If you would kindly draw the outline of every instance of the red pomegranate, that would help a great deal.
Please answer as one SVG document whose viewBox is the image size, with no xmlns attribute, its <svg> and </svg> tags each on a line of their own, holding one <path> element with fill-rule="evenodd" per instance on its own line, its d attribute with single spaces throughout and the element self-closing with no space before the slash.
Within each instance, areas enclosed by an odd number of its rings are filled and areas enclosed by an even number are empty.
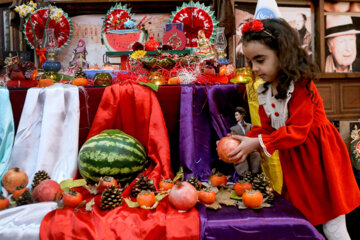
<svg viewBox="0 0 360 240">
<path fill-rule="evenodd" d="M 62 192 L 62 190 L 59 185 L 56 181 L 49 179 L 42 181 L 38 186 L 37 185 L 33 191 L 33 197 L 36 202 L 42 202 L 51 201 L 55 201 L 56 199 L 56 197 L 60 197 Z"/>
<path fill-rule="evenodd" d="M 20 169 L 16 167 L 8 170 L 3 177 L 1 181 L 1 182 L 3 186 L 8 192 L 9 193 L 13 193 L 16 189 L 18 187 L 22 185 L 25 186 L 28 184 L 28 177 L 26 173 Z"/>
<path fill-rule="evenodd" d="M 233 162 L 229 159 L 228 154 L 234 150 L 241 142 L 240 141 L 229 136 L 226 136 L 219 140 L 217 147 L 217 151 L 219 158 L 223 161 L 227 163 L 231 163 Z"/>
<path fill-rule="evenodd" d="M 175 185 L 171 190 L 169 194 L 169 201 L 173 207 L 179 210 L 183 210 L 186 211 L 194 207 L 195 206 L 198 199 L 198 195 L 197 191 L 194 186 L 189 183 L 185 181 L 183 181 L 183 182 L 175 184 Z"/>
</svg>

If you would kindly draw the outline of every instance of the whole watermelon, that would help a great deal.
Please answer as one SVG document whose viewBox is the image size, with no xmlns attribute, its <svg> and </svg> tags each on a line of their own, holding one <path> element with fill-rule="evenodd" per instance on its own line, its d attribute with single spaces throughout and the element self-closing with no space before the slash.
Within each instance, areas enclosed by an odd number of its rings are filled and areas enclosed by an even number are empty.
<svg viewBox="0 0 360 240">
<path fill-rule="evenodd" d="M 101 177 L 108 176 L 112 176 L 119 182 L 128 182 L 134 179 L 146 166 L 147 160 L 145 150 L 139 141 L 133 137 L 117 129 L 112 129 L 108 130 L 105 130 L 99 134 L 87 140 L 80 149 L 78 160 L 79 160 L 79 173 L 86 179 L 98 182 Z"/>
</svg>

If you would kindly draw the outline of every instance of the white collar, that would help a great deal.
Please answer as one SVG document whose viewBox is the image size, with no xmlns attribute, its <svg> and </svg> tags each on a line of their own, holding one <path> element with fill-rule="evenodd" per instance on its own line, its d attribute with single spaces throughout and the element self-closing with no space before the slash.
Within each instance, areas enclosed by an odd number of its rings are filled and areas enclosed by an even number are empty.
<svg viewBox="0 0 360 240">
<path fill-rule="evenodd" d="M 288 110 L 287 106 L 289 101 L 291 97 L 291 95 L 294 90 L 294 84 L 291 80 L 287 94 L 287 98 L 285 99 L 276 99 L 272 94 L 271 86 L 269 86 L 267 90 L 264 92 L 265 89 L 264 84 L 260 85 L 257 90 L 258 98 L 259 105 L 263 106 L 266 114 L 271 120 L 271 126 L 276 129 L 281 128 L 279 127 L 285 126 L 285 123 L 288 118 Z"/>
</svg>

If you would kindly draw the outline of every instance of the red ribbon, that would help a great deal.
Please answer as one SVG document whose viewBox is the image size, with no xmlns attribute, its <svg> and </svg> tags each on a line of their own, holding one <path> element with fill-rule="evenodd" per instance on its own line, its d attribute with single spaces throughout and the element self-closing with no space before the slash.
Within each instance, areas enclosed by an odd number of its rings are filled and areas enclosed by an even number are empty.
<svg viewBox="0 0 360 240">
<path fill-rule="evenodd" d="M 46 60 L 46 55 L 45 57 L 46 51 L 46 49 L 45 48 L 39 49 L 41 48 L 36 48 L 36 55 L 39 56 L 39 67 L 41 67 L 44 61 L 45 62 Z"/>
</svg>

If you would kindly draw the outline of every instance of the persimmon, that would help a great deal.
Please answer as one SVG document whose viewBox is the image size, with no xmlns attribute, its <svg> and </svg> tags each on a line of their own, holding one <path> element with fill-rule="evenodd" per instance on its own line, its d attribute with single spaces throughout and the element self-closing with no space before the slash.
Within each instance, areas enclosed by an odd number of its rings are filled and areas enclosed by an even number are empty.
<svg viewBox="0 0 360 240">
<path fill-rule="evenodd" d="M 7 191 L 9 193 L 13 193 L 16 189 L 17 187 L 22 185 L 26 186 L 28 183 L 28 177 L 26 173 L 20 169 L 16 167 L 8 170 L 3 177 L 1 181 L 2 185 Z"/>
<path fill-rule="evenodd" d="M 102 178 L 100 178 L 99 182 L 96 186 L 98 193 L 102 193 L 105 189 L 109 189 L 110 186 L 117 186 L 118 183 L 117 183 L 116 179 L 110 176 L 106 176 Z"/>
<path fill-rule="evenodd" d="M 88 80 L 85 78 L 75 78 L 72 80 L 72 84 L 78 86 L 87 86 L 88 84 Z"/>
<path fill-rule="evenodd" d="M 242 196 L 242 200 L 245 206 L 251 208 L 257 208 L 261 206 L 263 200 L 263 196 L 261 192 L 260 191 L 256 191 L 252 190 L 250 191 L 246 190 L 244 194 Z"/>
<path fill-rule="evenodd" d="M 27 189 L 26 186 L 22 185 L 20 186 L 19 185 L 13 193 L 12 199 L 13 198 L 15 200 L 17 200 L 25 191 L 29 191 L 28 187 Z"/>
<path fill-rule="evenodd" d="M 226 176 L 220 173 L 215 173 L 217 174 L 212 175 L 210 181 L 211 179 L 211 184 L 215 187 L 222 185 L 226 185 L 227 184 L 227 180 Z"/>
<path fill-rule="evenodd" d="M 219 76 L 224 76 L 225 75 L 227 70 L 227 66 L 225 65 L 224 65 L 220 67 L 219 70 Z"/>
<path fill-rule="evenodd" d="M 217 152 L 220 159 L 221 160 L 227 163 L 231 163 L 234 162 L 230 160 L 230 157 L 228 157 L 228 154 L 234 150 L 241 142 L 239 140 L 235 139 L 230 136 L 226 136 L 226 137 L 221 138 L 217 146 Z"/>
<path fill-rule="evenodd" d="M 234 189 L 235 193 L 239 196 L 242 196 L 245 192 L 245 190 L 250 190 L 248 191 L 252 190 L 252 185 L 250 183 L 246 182 L 239 182 L 234 184 Z"/>
<path fill-rule="evenodd" d="M 172 188 L 174 185 L 174 184 L 171 179 L 162 179 L 164 180 L 160 181 L 159 186 L 160 190 L 162 190 L 166 191 L 172 189 Z"/>
<path fill-rule="evenodd" d="M 179 77 L 172 77 L 168 79 L 168 84 L 177 85 L 181 84 L 180 83 L 180 81 Z"/>
<path fill-rule="evenodd" d="M 50 86 L 54 84 L 53 80 L 49 78 L 44 78 L 46 79 L 40 79 L 39 82 L 39 87 L 41 88 Z"/>
<path fill-rule="evenodd" d="M 198 197 L 199 201 L 205 204 L 211 204 L 215 202 L 216 196 L 215 192 L 207 189 L 206 190 L 202 190 L 198 192 Z"/>
<path fill-rule="evenodd" d="M 136 200 L 137 198 L 137 203 L 138 203 L 140 207 L 151 207 L 155 204 L 156 200 L 155 194 L 153 192 L 143 191 L 138 194 Z"/>
<path fill-rule="evenodd" d="M 83 199 L 82 196 L 82 194 L 72 189 L 68 192 L 64 192 L 62 198 L 62 202 L 63 200 L 64 207 L 68 207 L 73 208 L 77 207 Z"/>
<path fill-rule="evenodd" d="M 0 210 L 1 210 L 5 209 L 9 207 L 9 200 L 6 198 L 1 194 L 0 195 Z"/>
</svg>

